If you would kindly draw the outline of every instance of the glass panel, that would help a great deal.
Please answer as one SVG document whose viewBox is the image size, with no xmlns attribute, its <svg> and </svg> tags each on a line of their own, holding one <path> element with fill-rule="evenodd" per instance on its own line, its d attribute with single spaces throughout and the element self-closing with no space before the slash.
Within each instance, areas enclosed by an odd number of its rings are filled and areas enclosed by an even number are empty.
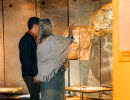
<svg viewBox="0 0 130 100">
<path fill-rule="evenodd" d="M 85 38 L 80 40 L 80 54 L 79 52 L 80 60 L 79 58 L 80 66 L 80 80 L 81 92 L 82 90 L 83 89 L 87 90 L 87 86 L 100 86 L 100 38 L 98 36 L 94 36 L 93 33 L 90 32 L 91 26 L 91 22 L 90 22 L 93 15 L 98 8 L 99 8 L 100 2 L 96 1 L 88 1 L 82 0 L 84 1 L 78 0 L 79 18 L 79 25 L 80 27 L 85 26 L 89 28 L 86 28 L 86 32 L 83 31 L 83 29 L 81 29 L 80 36 L 84 35 L 82 34 L 86 35 Z M 99 98 L 99 93 L 97 92 L 95 93 L 84 93 L 83 95 L 84 97 L 95 98 Z M 85 56 L 83 60 L 82 57 L 82 56 Z M 85 47 L 84 49 L 84 45 L 88 45 Z M 81 53 L 85 53 L 83 54 Z M 85 54 L 86 53 L 86 56 Z"/>
<path fill-rule="evenodd" d="M 82 89 L 87 89 L 86 86 L 87 86 L 91 87 L 89 88 L 90 90 L 95 88 L 96 87 L 100 87 L 104 86 L 107 87 L 111 87 L 111 81 L 112 57 L 112 50 L 111 31 L 112 19 L 111 11 L 112 13 L 112 8 L 111 4 L 106 4 L 108 5 L 107 8 L 105 4 L 102 8 L 102 10 L 103 11 L 105 9 L 103 7 L 106 7 L 104 12 L 101 12 L 101 14 L 99 15 L 95 15 L 99 13 L 95 13 L 96 12 L 98 11 L 99 12 L 101 11 L 101 9 L 99 9 L 104 2 L 94 1 L 92 1 L 78 0 L 77 3 L 76 7 L 73 6 L 73 8 L 78 8 L 74 10 L 78 12 L 75 13 L 75 21 L 72 16 L 72 22 L 76 21 L 78 28 L 79 26 L 79 48 L 80 48 L 78 53 L 79 59 L 77 60 L 72 60 L 70 64 L 71 68 L 69 69 L 72 70 L 69 75 L 72 75 L 70 79 L 71 84 L 70 85 L 76 85 L 80 86 L 80 91 L 84 90 Z M 110 99 L 111 97 L 111 92 L 109 91 L 106 92 L 102 92 L 84 93 L 83 96 L 81 91 L 80 95 L 78 92 L 74 93 L 71 94 L 76 95 L 77 95 L 81 97 L 82 100 L 82 96 L 91 98 L 95 98 Z M 103 22 L 101 27 L 100 27 L 97 32 L 96 29 L 94 31 L 93 27 L 95 28 L 98 23 L 99 25 L 99 22 L 97 21 Z M 98 19 L 99 16 L 105 16 L 103 15 L 107 15 L 105 17 Z M 71 74 L 75 72 L 76 72 L 76 76 Z M 70 23 L 71 21 L 71 15 L 70 17 Z M 107 19 L 102 19 L 104 18 L 109 18 Z M 106 21 L 108 21 L 107 24 L 106 23 L 105 25 Z M 73 2 L 75 1 L 71 1 L 71 3 Z M 70 10 L 71 12 L 71 7 Z M 110 15 L 109 17 L 107 16 Z M 85 36 L 86 34 L 86 38 Z M 72 69 L 73 67 L 73 71 Z M 78 75 L 79 73 L 79 77 Z"/>
</svg>

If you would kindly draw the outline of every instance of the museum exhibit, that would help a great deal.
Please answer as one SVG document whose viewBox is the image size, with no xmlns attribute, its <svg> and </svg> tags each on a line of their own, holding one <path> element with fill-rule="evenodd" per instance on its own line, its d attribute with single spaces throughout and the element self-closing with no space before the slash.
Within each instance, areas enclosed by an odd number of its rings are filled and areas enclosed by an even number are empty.
<svg viewBox="0 0 130 100">
<path fill-rule="evenodd" d="M 65 91 L 64 95 L 66 100 L 130 100 L 129 90 L 130 84 L 130 80 L 129 76 L 130 72 L 129 64 L 130 58 L 130 48 L 128 43 L 130 43 L 128 34 L 129 30 L 129 21 L 130 15 L 129 11 L 130 7 L 129 5 L 130 1 L 123 2 L 122 0 L 59 0 L 0 0 L 0 100 L 29 100 L 30 98 L 29 92 L 25 83 L 22 77 L 21 66 L 19 55 L 19 42 L 22 36 L 28 31 L 27 26 L 27 22 L 30 17 L 37 17 L 41 19 L 49 18 L 52 22 L 53 30 L 55 35 L 60 35 L 67 38 L 69 35 L 69 28 L 72 24 L 76 25 L 73 31 L 73 41 L 70 47 L 70 51 L 68 55 L 68 60 L 66 65 L 65 78 Z"/>
</svg>

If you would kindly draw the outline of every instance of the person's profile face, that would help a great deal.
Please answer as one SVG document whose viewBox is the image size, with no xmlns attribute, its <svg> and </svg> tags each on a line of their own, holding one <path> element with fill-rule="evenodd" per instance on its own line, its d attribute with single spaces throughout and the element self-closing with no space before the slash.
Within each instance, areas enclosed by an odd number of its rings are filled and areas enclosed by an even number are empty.
<svg viewBox="0 0 130 100">
<path fill-rule="evenodd" d="M 37 25 L 37 29 L 39 32 L 40 28 L 40 25 Z"/>
<path fill-rule="evenodd" d="M 36 24 L 34 24 L 35 29 L 37 33 L 37 35 L 38 35 L 40 28 L 40 26 Z"/>
</svg>

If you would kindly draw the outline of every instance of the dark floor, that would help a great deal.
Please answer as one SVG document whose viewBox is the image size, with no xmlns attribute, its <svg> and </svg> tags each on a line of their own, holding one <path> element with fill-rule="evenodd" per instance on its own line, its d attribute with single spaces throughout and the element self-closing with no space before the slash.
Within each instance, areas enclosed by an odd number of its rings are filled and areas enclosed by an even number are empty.
<svg viewBox="0 0 130 100">
<path fill-rule="evenodd" d="M 15 95 L 17 94 L 0 94 L 0 100 L 29 100 L 29 98 L 19 98 L 19 94 Z M 66 100 L 82 100 L 80 97 L 74 96 L 68 96 L 67 95 Z M 83 100 L 107 100 L 105 99 L 94 99 L 86 98 L 86 96 Z"/>
<path fill-rule="evenodd" d="M 0 98 L 0 100 L 28 100 L 30 99 L 24 98 Z M 80 97 L 67 97 L 66 100 L 82 100 Z M 84 98 L 83 100 L 107 100 L 105 99 L 96 99 Z"/>
</svg>

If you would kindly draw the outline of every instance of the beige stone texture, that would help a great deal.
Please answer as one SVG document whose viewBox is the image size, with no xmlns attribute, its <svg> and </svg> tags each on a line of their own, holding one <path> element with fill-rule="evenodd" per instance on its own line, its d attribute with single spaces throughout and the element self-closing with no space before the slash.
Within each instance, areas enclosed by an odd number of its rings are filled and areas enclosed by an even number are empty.
<svg viewBox="0 0 130 100">
<path fill-rule="evenodd" d="M 92 44 L 91 39 L 93 38 L 93 34 L 89 32 L 89 26 L 77 26 L 73 31 L 73 37 L 74 39 L 71 45 L 69 57 L 68 55 L 69 60 L 70 59 L 75 59 L 84 60 L 88 60 L 89 58 L 90 51 L 91 47 L 91 42 Z M 65 35 L 63 36 L 68 37 L 68 34 L 70 33 L 66 32 L 65 31 Z"/>
<path fill-rule="evenodd" d="M 3 27 L 2 14 L 2 6 L 0 6 L 0 86 L 3 87 L 4 85 L 4 58 L 3 45 Z M 0 5 L 2 5 L 2 0 L 0 1 Z"/>
<path fill-rule="evenodd" d="M 21 70 L 21 66 L 19 58 L 19 50 L 18 46 L 20 38 L 23 36 L 28 29 L 27 28 L 27 22 L 30 17 L 35 16 L 36 16 L 35 4 L 35 0 L 8 0 L 4 0 L 4 30 L 5 54 L 5 83 L 7 87 L 22 87 L 24 88 L 23 91 L 26 91 L 27 89 L 24 82 L 22 78 Z M 12 6 L 12 7 L 10 6 L 11 4 Z"/>
</svg>

